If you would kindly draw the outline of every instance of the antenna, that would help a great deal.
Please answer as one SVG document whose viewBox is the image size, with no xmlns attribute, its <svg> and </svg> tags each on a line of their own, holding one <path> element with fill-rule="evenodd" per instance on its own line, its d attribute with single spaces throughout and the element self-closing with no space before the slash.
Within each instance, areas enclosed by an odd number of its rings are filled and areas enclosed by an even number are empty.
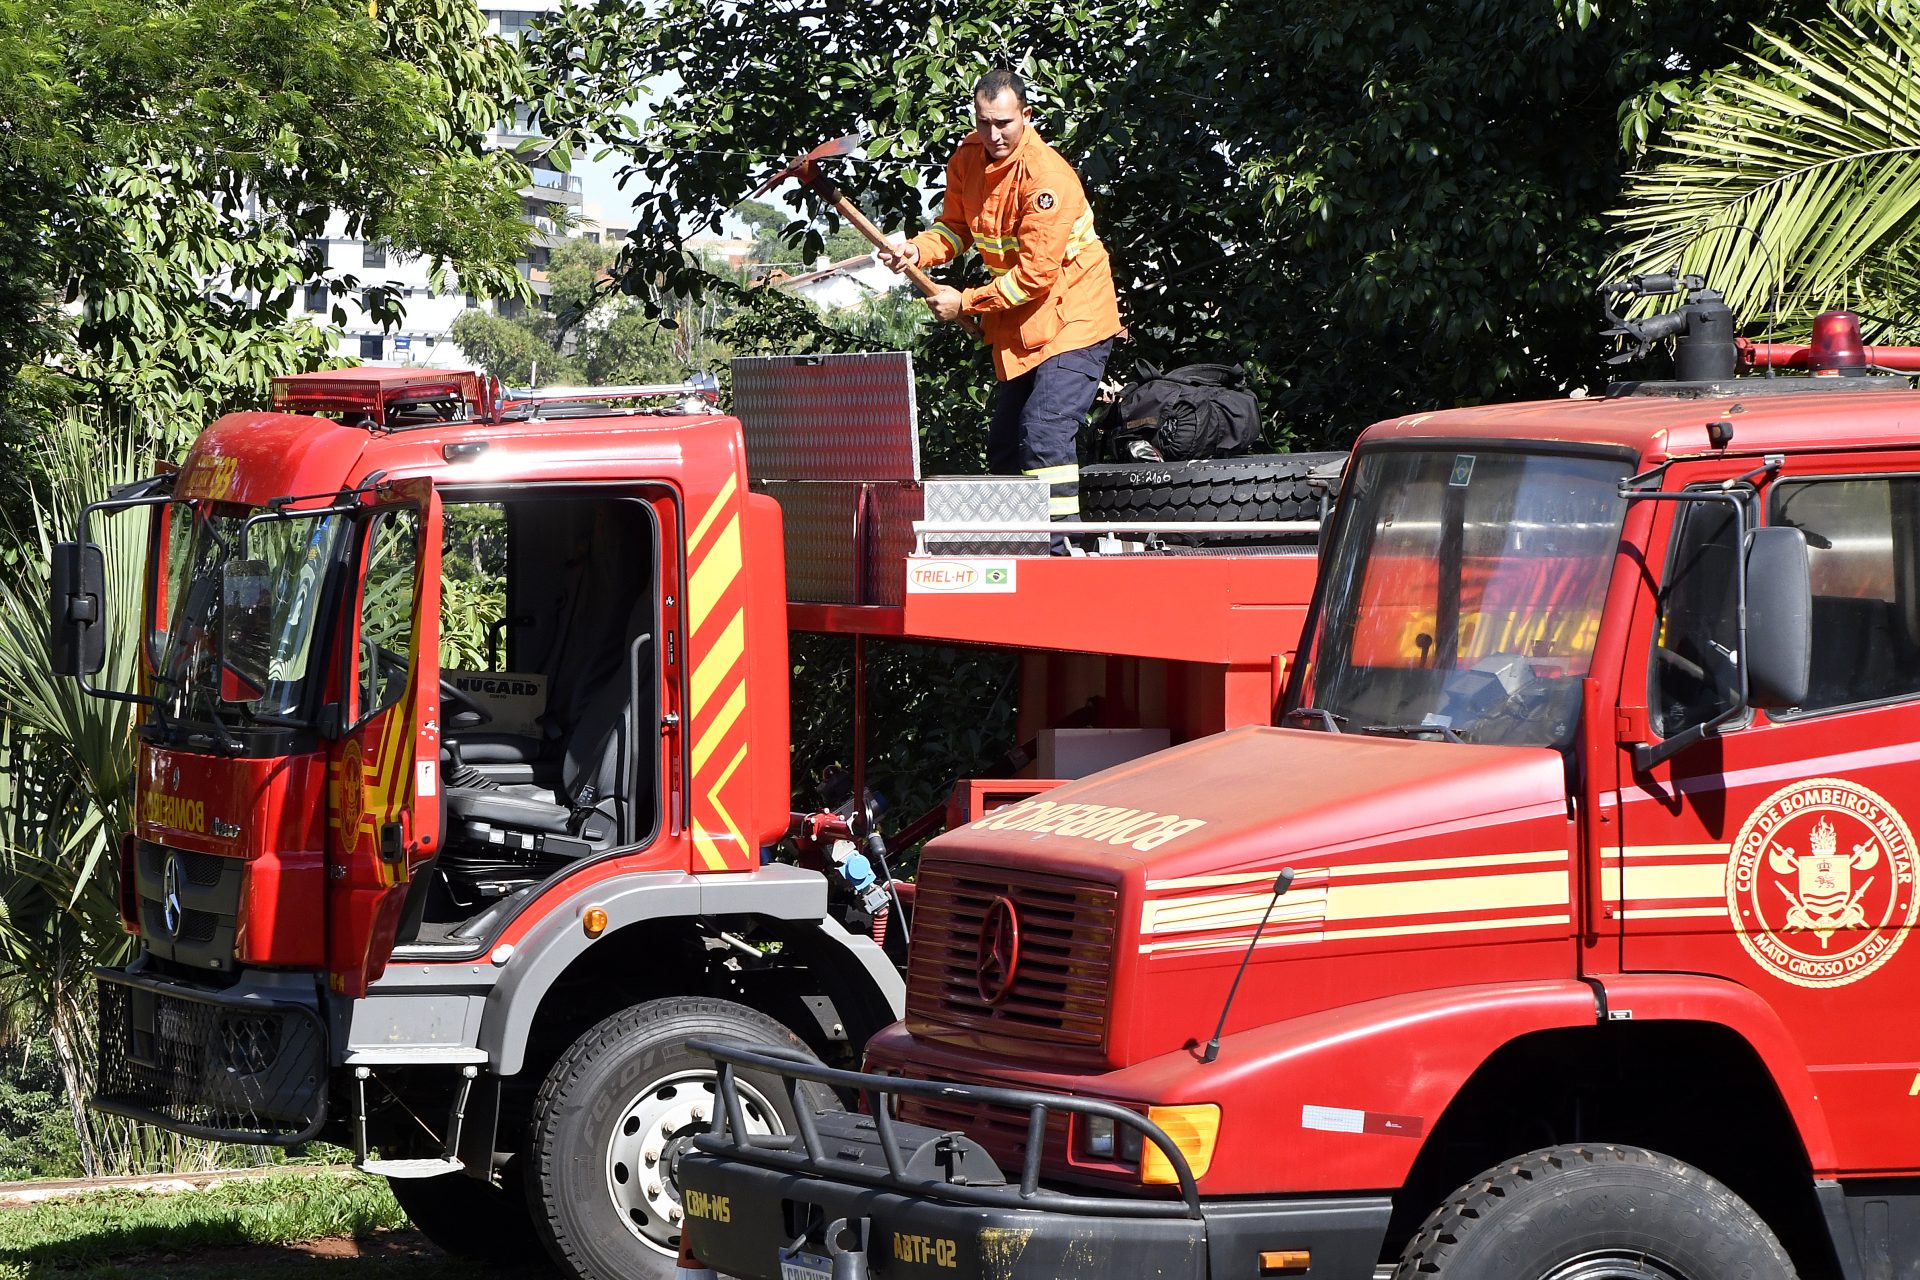
<svg viewBox="0 0 1920 1280">
<path fill-rule="evenodd" d="M 1225 1001 L 1214 1033 L 1201 1055 L 1201 1063 L 1212 1063 L 1217 1059 L 1220 1041 L 1226 1019 L 1251 956 L 1270 918 L 1273 908 L 1293 883 L 1296 873 L 1292 867 L 1282 867 L 1275 881 L 1273 892 L 1254 935 L 1250 940 Z"/>
</svg>

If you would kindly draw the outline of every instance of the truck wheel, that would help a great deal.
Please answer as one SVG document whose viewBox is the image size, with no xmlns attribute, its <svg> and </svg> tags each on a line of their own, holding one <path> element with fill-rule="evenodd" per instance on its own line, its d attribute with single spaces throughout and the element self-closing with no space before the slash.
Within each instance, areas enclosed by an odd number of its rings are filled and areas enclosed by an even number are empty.
<svg viewBox="0 0 1920 1280">
<path fill-rule="evenodd" d="M 672 1170 L 692 1136 L 706 1130 L 716 1102 L 714 1065 L 685 1046 L 688 1037 L 705 1036 L 755 1040 L 804 1049 L 804 1044 L 780 1023 L 743 1006 L 712 998 L 676 997 L 639 1004 L 604 1019 L 576 1041 L 550 1070 L 536 1098 L 530 1128 L 527 1193 L 535 1224 L 563 1269 L 590 1280 L 668 1280 L 676 1271 L 683 1208 Z M 749 1128 L 758 1133 L 788 1133 L 795 1122 L 786 1089 L 779 1079 L 741 1071 L 735 1075 Z M 836 1106 L 832 1093 L 819 1088 L 814 1106 Z"/>
<path fill-rule="evenodd" d="M 1542 1280 L 1793 1280 L 1793 1266 L 1770 1229 L 1744 1202 L 1716 1180 L 1678 1160 L 1640 1148 L 1578 1144 L 1535 1151 L 1495 1167 L 1463 1186 L 1429 1216 L 1402 1253 L 1393 1280 L 1523 1278 Z"/>
<path fill-rule="evenodd" d="M 1080 500 L 1083 520 L 1096 521 L 1148 520 L 1153 521 L 1318 520 L 1326 482 L 1314 473 L 1339 475 L 1333 468 L 1348 456 L 1336 451 L 1160 463 L 1134 462 L 1089 465 L 1080 470 Z"/>
<path fill-rule="evenodd" d="M 433 1244 L 451 1256 L 465 1261 L 511 1265 L 538 1261 L 544 1256 L 543 1242 L 536 1233 L 520 1180 L 510 1167 L 500 1186 L 458 1172 L 429 1178 L 388 1178 L 394 1197 L 415 1225 Z"/>
</svg>

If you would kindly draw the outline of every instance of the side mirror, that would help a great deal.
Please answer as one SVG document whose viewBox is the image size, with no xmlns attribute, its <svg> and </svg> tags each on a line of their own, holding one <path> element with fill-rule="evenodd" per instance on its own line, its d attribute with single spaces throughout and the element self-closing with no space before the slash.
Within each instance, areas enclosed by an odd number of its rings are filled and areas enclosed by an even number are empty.
<svg viewBox="0 0 1920 1280">
<path fill-rule="evenodd" d="M 96 543 L 60 542 L 53 547 L 49 606 L 51 665 L 56 674 L 78 678 L 98 673 L 105 665 L 105 641 L 106 633 L 104 552 Z"/>
<path fill-rule="evenodd" d="M 269 678 L 268 664 L 273 581 L 270 566 L 265 560 L 245 559 L 228 562 L 223 568 L 221 605 L 222 679 L 222 699 L 230 702 L 248 702 L 261 697 Z"/>
<path fill-rule="evenodd" d="M 1745 654 L 1749 705 L 1768 709 L 1798 706 L 1808 694 L 1811 653 L 1811 598 L 1807 542 L 1802 530 L 1785 526 L 1767 526 L 1753 530 L 1747 552 L 1747 618 Z"/>
</svg>

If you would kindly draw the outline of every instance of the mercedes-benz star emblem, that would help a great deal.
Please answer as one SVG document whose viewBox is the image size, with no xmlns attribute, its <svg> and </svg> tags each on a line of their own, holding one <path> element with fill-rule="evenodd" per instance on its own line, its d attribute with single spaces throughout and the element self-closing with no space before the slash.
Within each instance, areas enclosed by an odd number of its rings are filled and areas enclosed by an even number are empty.
<svg viewBox="0 0 1920 1280">
<path fill-rule="evenodd" d="M 988 908 L 979 933 L 976 966 L 976 982 L 980 997 L 991 1006 L 1005 999 L 1012 987 L 1019 961 L 1020 943 L 1019 921 L 1013 902 L 1004 896 L 995 898 Z"/>
<path fill-rule="evenodd" d="M 180 855 L 174 854 L 169 856 L 164 868 L 162 891 L 163 922 L 169 936 L 177 940 L 185 914 L 180 899 L 180 886 L 185 874 Z"/>
</svg>

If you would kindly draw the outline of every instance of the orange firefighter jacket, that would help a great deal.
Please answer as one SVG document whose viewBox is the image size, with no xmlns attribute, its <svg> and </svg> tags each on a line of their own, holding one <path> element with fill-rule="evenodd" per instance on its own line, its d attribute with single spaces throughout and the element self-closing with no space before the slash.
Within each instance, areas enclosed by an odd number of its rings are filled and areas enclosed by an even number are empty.
<svg viewBox="0 0 1920 1280">
<path fill-rule="evenodd" d="M 993 279 L 989 284 L 963 291 L 963 311 L 980 315 L 1001 381 L 1020 376 L 1055 354 L 1089 347 L 1122 331 L 1107 251 L 1095 233 L 1092 209 L 1072 167 L 1028 126 L 1008 158 L 990 163 L 978 133 L 969 133 L 948 164 L 945 202 L 934 228 L 914 238 L 923 268 L 952 261 L 970 246 L 977 247 Z"/>
</svg>

